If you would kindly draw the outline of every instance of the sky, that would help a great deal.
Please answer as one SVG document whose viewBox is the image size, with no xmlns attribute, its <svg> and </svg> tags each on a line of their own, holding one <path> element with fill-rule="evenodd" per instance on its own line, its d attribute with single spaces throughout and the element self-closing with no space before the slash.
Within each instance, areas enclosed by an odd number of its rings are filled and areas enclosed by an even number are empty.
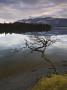
<svg viewBox="0 0 67 90">
<path fill-rule="evenodd" d="M 12 22 L 23 19 L 32 17 L 45 16 L 46 17 L 47 16 L 54 17 L 63 18 L 67 18 L 67 0 L 0 0 L 0 22 Z"/>
</svg>

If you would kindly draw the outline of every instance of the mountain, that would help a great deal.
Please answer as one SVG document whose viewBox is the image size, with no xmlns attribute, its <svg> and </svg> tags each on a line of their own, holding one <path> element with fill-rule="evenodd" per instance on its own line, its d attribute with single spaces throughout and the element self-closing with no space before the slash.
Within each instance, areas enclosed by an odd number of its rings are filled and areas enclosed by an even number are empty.
<svg viewBox="0 0 67 90">
<path fill-rule="evenodd" d="M 48 24 L 52 26 L 61 27 L 67 27 L 67 18 L 58 18 L 46 17 L 35 17 L 37 18 L 32 18 L 19 20 L 15 22 L 16 24 L 16 22 L 21 23 L 27 23 L 40 24 Z"/>
</svg>

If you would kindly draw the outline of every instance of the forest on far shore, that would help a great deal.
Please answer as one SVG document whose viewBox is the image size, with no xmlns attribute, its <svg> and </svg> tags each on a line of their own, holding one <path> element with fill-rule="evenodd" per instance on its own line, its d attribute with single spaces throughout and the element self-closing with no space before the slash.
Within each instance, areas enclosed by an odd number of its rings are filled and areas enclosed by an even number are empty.
<svg viewBox="0 0 67 90">
<path fill-rule="evenodd" d="M 5 33 L 3 32 L 8 33 L 19 33 L 32 32 L 38 32 L 47 31 L 51 30 L 51 26 L 47 24 L 40 24 L 26 23 L 21 23 L 15 22 L 17 23 L 2 23 L 4 24 L 0 23 L 0 33 Z"/>
</svg>

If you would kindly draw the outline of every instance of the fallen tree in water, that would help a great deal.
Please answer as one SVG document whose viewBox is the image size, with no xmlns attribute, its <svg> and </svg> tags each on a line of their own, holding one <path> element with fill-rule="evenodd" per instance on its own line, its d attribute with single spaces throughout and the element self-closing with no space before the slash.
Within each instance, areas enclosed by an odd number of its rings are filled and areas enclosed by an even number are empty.
<svg viewBox="0 0 67 90">
<path fill-rule="evenodd" d="M 53 42 L 54 44 L 56 40 L 52 40 L 50 36 L 45 36 L 43 37 L 33 35 L 35 36 L 31 37 L 30 41 L 26 40 L 26 44 L 25 42 L 26 48 L 29 48 L 31 51 L 31 53 L 35 52 L 33 51 L 41 53 L 41 55 L 44 60 L 48 66 L 51 66 L 47 68 L 50 70 L 52 70 L 54 71 L 52 72 L 57 74 L 58 73 L 56 67 L 55 68 L 55 63 L 51 60 L 49 58 L 46 54 L 46 50 L 48 47 L 49 46 L 53 44 Z"/>
</svg>

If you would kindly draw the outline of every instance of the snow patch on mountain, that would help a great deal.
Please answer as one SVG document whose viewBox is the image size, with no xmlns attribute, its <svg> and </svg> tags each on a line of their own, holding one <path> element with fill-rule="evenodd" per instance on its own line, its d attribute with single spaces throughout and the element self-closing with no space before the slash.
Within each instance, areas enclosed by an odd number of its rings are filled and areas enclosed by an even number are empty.
<svg viewBox="0 0 67 90">
<path fill-rule="evenodd" d="M 40 24 L 48 24 L 52 26 L 58 26 L 63 27 L 67 27 L 67 19 L 63 18 L 58 18 L 46 17 L 35 17 L 37 18 L 32 18 L 19 20 L 16 22 L 21 23 L 27 23 Z"/>
</svg>

